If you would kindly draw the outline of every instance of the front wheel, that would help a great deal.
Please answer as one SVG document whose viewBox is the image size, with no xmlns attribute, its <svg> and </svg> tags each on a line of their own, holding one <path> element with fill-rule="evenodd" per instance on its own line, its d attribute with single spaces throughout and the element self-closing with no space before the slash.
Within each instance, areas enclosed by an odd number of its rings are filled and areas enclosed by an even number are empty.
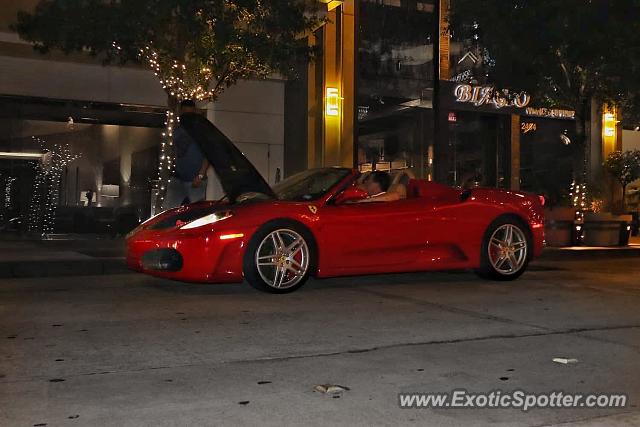
<svg viewBox="0 0 640 427">
<path fill-rule="evenodd" d="M 531 245 L 530 236 L 526 229 L 518 220 L 511 218 L 504 218 L 496 221 L 488 228 L 482 243 L 481 263 L 480 268 L 476 271 L 478 275 L 486 279 L 505 281 L 514 280 L 523 274 L 527 267 L 530 258 L 529 256 Z"/>
<path fill-rule="evenodd" d="M 251 286 L 263 292 L 276 293 L 288 293 L 300 288 L 307 280 L 312 269 L 312 261 L 314 254 L 313 238 L 307 230 L 298 224 L 278 221 L 264 226 L 258 230 L 249 243 L 244 258 L 244 271 L 245 277 Z"/>
</svg>

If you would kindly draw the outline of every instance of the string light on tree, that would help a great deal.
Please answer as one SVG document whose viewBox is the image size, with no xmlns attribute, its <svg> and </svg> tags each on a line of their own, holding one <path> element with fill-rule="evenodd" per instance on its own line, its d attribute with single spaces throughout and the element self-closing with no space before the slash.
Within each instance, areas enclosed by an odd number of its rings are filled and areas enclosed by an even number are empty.
<svg viewBox="0 0 640 427">
<path fill-rule="evenodd" d="M 212 64 L 197 62 L 188 64 L 182 63 L 174 59 L 165 59 L 154 50 L 151 44 L 139 50 L 139 59 L 152 70 L 170 99 L 175 100 L 174 105 L 185 99 L 203 102 L 213 102 L 224 89 L 234 83 L 239 79 L 251 76 L 268 76 L 273 70 L 256 59 L 252 53 L 241 45 L 233 45 L 229 47 L 232 54 L 244 56 L 242 63 L 230 61 L 225 70 L 218 74 L 214 74 Z M 162 207 L 168 182 L 172 175 L 174 164 L 173 153 L 170 148 L 175 127 L 178 123 L 179 119 L 174 111 L 170 109 L 166 113 L 165 130 L 162 141 L 158 166 L 158 182 L 156 186 L 157 195 L 155 210 L 159 211 Z"/>
<path fill-rule="evenodd" d="M 0 209 L 0 223 L 3 223 L 4 221 L 4 210 L 2 209 Z M 0 173 L 0 182 L 2 182 L 2 177 L 3 177 L 2 173 Z"/>
<path fill-rule="evenodd" d="M 73 1 L 74 8 L 40 7 L 29 13 L 21 13 L 16 24 L 17 33 L 41 52 L 61 50 L 89 54 L 102 58 L 105 63 L 125 64 L 132 61 L 138 62 L 153 72 L 167 95 L 167 108 L 174 113 L 179 102 L 186 99 L 203 102 L 214 101 L 225 90 L 241 79 L 252 78 L 266 78 L 277 72 L 295 74 L 299 64 L 314 57 L 317 50 L 304 41 L 304 35 L 316 30 L 324 21 L 324 7 L 312 2 L 219 0 L 212 2 L 193 2 L 181 1 L 154 3 L 138 1 Z M 165 132 L 165 153 L 159 153 L 158 175 L 168 175 L 166 170 L 174 165 L 167 147 L 169 132 Z M 154 183 L 156 190 L 166 189 L 166 182 Z"/>
<path fill-rule="evenodd" d="M 28 231 L 35 232 L 41 234 L 42 232 L 42 192 L 44 184 L 44 173 L 41 172 L 42 166 L 36 163 L 34 166 L 36 173 L 34 180 L 34 185 L 32 193 L 32 198 L 30 203 L 30 207 L 28 221 Z"/>
<path fill-rule="evenodd" d="M 69 144 L 60 145 L 55 143 L 50 149 L 44 140 L 36 137 L 32 137 L 35 143 L 39 144 L 43 153 L 42 161 L 35 164 L 36 174 L 30 209 L 29 222 L 29 231 L 36 232 L 42 235 L 47 235 L 53 233 L 55 226 L 55 219 L 56 211 L 59 201 L 59 193 L 63 170 L 67 165 L 81 157 L 81 155 L 73 153 Z"/>
<path fill-rule="evenodd" d="M 158 54 L 151 44 L 139 50 L 139 57 L 142 62 L 147 64 L 159 81 L 166 93 L 179 101 L 186 99 L 198 101 L 214 101 L 221 92 L 240 78 L 245 78 L 252 75 L 265 76 L 274 71 L 269 67 L 264 65 L 247 49 L 240 45 L 232 45 L 228 47 L 230 54 L 243 56 L 243 63 L 230 62 L 219 74 L 214 74 L 213 65 L 206 62 L 198 62 L 187 64 L 174 59 L 167 59 Z"/>
<path fill-rule="evenodd" d="M 262 36 L 275 45 L 277 35 L 265 34 L 265 23 L 271 23 L 275 13 L 268 4 L 258 1 L 249 9 L 230 0 L 224 0 L 224 7 L 228 19 L 233 20 L 232 24 L 238 38 L 226 40 L 224 45 L 220 47 L 217 23 L 221 18 L 207 10 L 197 10 L 192 16 L 204 30 L 194 42 L 188 43 L 178 51 L 167 49 L 160 43 L 147 42 L 132 51 L 140 62 L 144 64 L 154 73 L 168 97 L 168 108 L 164 134 L 162 139 L 158 165 L 158 180 L 155 186 L 157 197 L 154 211 L 159 211 L 163 204 L 164 196 L 174 165 L 173 154 L 170 148 L 173 132 L 179 119 L 176 115 L 177 105 L 183 100 L 192 100 L 200 102 L 214 102 L 223 91 L 241 79 L 251 78 L 266 78 L 276 70 L 271 63 L 250 41 L 255 37 L 258 41 Z M 114 41 L 110 53 L 112 57 L 126 57 L 129 51 Z M 301 28 L 314 27 L 315 19 L 301 20 Z M 203 55 L 203 51 L 217 53 Z"/>
<path fill-rule="evenodd" d="M 572 205 L 576 210 L 577 219 L 582 220 L 584 216 L 584 212 L 588 206 L 588 195 L 587 188 L 586 184 L 580 184 L 573 181 L 570 188 L 570 196 Z"/>
<path fill-rule="evenodd" d="M 17 178 L 9 176 L 2 180 L 2 174 L 0 174 L 0 182 L 4 181 L 4 199 L 2 205 L 0 205 L 0 224 L 6 220 L 11 219 L 6 214 L 10 213 L 13 208 L 13 202 L 14 184 L 17 180 Z"/>
<path fill-rule="evenodd" d="M 12 201 L 13 189 L 13 184 L 16 182 L 17 178 L 13 177 L 8 177 L 5 181 L 5 194 L 4 205 L 5 211 L 8 211 L 12 209 L 13 205 Z"/>
<path fill-rule="evenodd" d="M 158 170 L 158 182 L 156 190 L 158 191 L 158 200 L 157 207 L 161 206 L 164 199 L 164 193 L 168 181 L 172 174 L 174 165 L 172 160 L 171 145 L 176 119 L 175 113 L 167 109 L 165 123 L 165 132 L 163 132 L 162 137 Z"/>
</svg>

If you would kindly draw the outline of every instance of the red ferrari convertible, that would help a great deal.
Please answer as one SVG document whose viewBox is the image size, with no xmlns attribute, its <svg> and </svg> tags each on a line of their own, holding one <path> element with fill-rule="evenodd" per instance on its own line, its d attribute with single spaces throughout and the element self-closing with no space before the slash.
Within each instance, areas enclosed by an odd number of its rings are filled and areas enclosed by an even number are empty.
<svg viewBox="0 0 640 427">
<path fill-rule="evenodd" d="M 197 203 L 166 211 L 143 223 L 127 237 L 127 261 L 130 268 L 156 276 L 190 282 L 226 283 L 246 281 L 259 290 L 275 293 L 291 292 L 302 286 L 310 275 L 320 278 L 351 275 L 460 269 L 474 269 L 481 277 L 496 280 L 513 280 L 524 272 L 530 260 L 541 253 L 543 246 L 543 201 L 537 196 L 514 191 L 480 188 L 464 190 L 421 180 L 409 180 L 406 199 L 393 202 L 353 203 L 368 196 L 355 185 L 360 174 L 355 170 L 344 168 L 325 168 L 311 170 L 292 176 L 271 189 L 251 164 L 220 131 L 203 118 L 188 117 L 182 119 L 182 125 L 203 149 L 214 168 L 226 193 L 224 200 Z"/>
</svg>

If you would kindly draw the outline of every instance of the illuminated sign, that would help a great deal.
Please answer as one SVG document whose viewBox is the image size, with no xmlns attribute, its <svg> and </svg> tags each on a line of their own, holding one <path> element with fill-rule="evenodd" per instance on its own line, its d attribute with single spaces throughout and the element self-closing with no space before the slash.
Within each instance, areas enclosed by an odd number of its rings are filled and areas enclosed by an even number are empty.
<svg viewBox="0 0 640 427">
<path fill-rule="evenodd" d="M 452 80 L 450 81 L 457 82 L 462 82 L 467 81 L 472 79 L 473 75 L 472 71 L 470 70 L 465 70 L 450 79 Z"/>
<path fill-rule="evenodd" d="M 602 153 L 603 157 L 607 157 L 610 153 L 620 149 L 619 133 L 618 126 L 619 122 L 618 117 L 618 112 L 616 106 L 607 105 L 603 105 L 602 124 Z"/>
<path fill-rule="evenodd" d="M 370 107 L 368 106 L 358 106 L 358 120 L 363 120 L 368 116 Z"/>
<path fill-rule="evenodd" d="M 455 86 L 454 93 L 457 102 L 462 103 L 470 103 L 477 107 L 493 104 L 497 108 L 511 107 L 524 108 L 530 103 L 531 99 L 530 95 L 526 92 L 512 93 L 505 89 L 501 90 L 497 90 L 492 86 L 474 86 L 467 84 L 460 84 Z"/>
<path fill-rule="evenodd" d="M 521 125 L 521 129 L 523 134 L 527 134 L 531 132 L 535 132 L 537 129 L 537 125 L 536 123 L 528 122 L 522 122 Z"/>
<path fill-rule="evenodd" d="M 614 137 L 616 134 L 616 129 L 617 121 L 615 115 L 612 113 L 605 113 L 603 116 L 603 131 L 605 137 Z"/>
<path fill-rule="evenodd" d="M 327 116 L 335 117 L 339 116 L 340 106 L 340 101 L 339 92 L 337 88 L 328 87 L 326 90 L 326 103 L 325 112 Z"/>
<path fill-rule="evenodd" d="M 527 108 L 524 114 L 531 116 L 551 118 L 568 119 L 575 119 L 575 111 L 571 110 L 556 109 L 538 108 Z"/>
<path fill-rule="evenodd" d="M 458 122 L 457 121 L 457 116 L 455 112 L 449 112 L 448 117 L 448 121 L 452 123 Z"/>
</svg>

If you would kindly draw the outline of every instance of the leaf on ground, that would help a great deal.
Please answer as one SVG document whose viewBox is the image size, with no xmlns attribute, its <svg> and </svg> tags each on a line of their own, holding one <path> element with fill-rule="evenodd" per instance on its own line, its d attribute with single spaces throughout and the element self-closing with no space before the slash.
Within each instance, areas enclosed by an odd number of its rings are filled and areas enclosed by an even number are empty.
<svg viewBox="0 0 640 427">
<path fill-rule="evenodd" d="M 321 384 L 314 387 L 314 391 L 325 394 L 338 394 L 351 389 L 347 387 L 335 384 Z"/>
<path fill-rule="evenodd" d="M 578 363 L 578 359 L 572 358 L 556 358 L 552 359 L 553 362 L 561 364 L 573 364 Z"/>
</svg>

